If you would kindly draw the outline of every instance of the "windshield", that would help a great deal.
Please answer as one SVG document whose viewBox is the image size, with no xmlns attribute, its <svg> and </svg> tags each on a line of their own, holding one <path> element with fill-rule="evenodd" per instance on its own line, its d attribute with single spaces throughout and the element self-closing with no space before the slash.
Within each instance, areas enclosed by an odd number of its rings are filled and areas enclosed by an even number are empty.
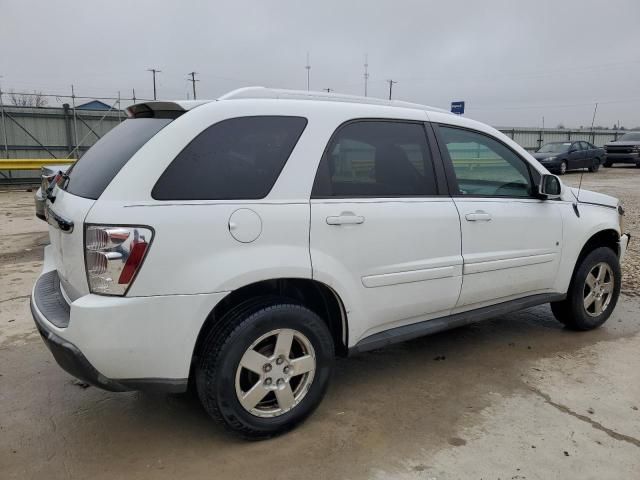
<svg viewBox="0 0 640 480">
<path fill-rule="evenodd" d="M 538 152 L 543 153 L 563 153 L 568 151 L 571 143 L 548 143 L 539 149 Z"/>
<path fill-rule="evenodd" d="M 618 141 L 640 141 L 640 132 L 636 132 L 632 133 L 627 133 L 622 136 Z"/>
</svg>

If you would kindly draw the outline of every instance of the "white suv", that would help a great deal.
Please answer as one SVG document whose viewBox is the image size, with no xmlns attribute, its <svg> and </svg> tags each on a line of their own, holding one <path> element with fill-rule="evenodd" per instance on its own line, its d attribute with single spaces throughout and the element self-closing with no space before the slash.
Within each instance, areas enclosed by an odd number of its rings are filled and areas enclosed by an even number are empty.
<svg viewBox="0 0 640 480">
<path fill-rule="evenodd" d="M 79 379 L 111 391 L 150 389 L 179 392 L 193 385 L 207 412 L 244 437 L 264 437 L 283 432 L 307 417 L 318 405 L 328 385 L 334 357 L 365 351 L 550 301 L 554 315 L 570 329 L 586 330 L 601 326 L 612 313 L 620 291 L 620 265 L 629 237 L 622 232 L 623 209 L 609 196 L 566 188 L 515 142 L 486 125 L 426 106 L 328 94 L 254 88 L 237 90 L 213 102 L 148 102 L 129 107 L 129 119 L 106 135 L 48 189 L 46 210 L 51 242 L 45 249 L 44 269 L 33 290 L 31 306 L 36 325 L 60 366 Z"/>
</svg>

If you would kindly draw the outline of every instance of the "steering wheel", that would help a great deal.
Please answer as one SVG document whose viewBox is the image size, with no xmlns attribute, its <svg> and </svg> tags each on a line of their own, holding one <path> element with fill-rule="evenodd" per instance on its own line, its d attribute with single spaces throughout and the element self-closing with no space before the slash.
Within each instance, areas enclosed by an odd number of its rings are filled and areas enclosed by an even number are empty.
<svg viewBox="0 0 640 480">
<path fill-rule="evenodd" d="M 508 193 L 512 193 L 514 189 L 515 190 L 522 191 L 527 191 L 527 185 L 522 183 L 516 182 L 511 182 L 502 185 L 496 189 L 495 195 L 504 195 Z"/>
</svg>

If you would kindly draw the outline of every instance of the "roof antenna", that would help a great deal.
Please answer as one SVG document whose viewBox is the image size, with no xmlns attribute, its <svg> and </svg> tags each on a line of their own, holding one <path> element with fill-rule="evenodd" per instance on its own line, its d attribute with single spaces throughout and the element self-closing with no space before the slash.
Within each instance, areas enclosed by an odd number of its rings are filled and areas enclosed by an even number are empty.
<svg viewBox="0 0 640 480">
<path fill-rule="evenodd" d="M 576 198 L 576 202 L 574 202 L 574 210 L 579 217 L 578 207 L 577 203 L 579 202 L 579 197 L 581 189 L 582 182 L 584 174 L 584 169 L 582 169 L 579 184 L 578 190 Z M 594 140 L 594 126 L 598 105 L 597 101 L 595 104 L 590 131 L 591 135 L 591 139 L 593 143 Z"/>
<path fill-rule="evenodd" d="M 594 139 L 594 124 L 596 116 L 598 105 L 596 101 L 592 119 L 591 128 L 591 140 L 593 143 Z M 581 175 L 578 190 L 577 199 L 579 202 L 579 196 L 581 188 L 582 181 L 584 173 L 584 168 L 581 173 Z"/>
</svg>

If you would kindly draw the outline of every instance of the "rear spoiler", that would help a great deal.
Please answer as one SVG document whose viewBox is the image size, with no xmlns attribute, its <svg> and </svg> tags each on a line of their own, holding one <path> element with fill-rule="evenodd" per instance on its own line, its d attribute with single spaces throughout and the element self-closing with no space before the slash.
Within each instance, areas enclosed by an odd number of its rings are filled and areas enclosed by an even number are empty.
<svg viewBox="0 0 640 480">
<path fill-rule="evenodd" d="M 209 100 L 201 101 L 152 101 L 131 105 L 126 110 L 129 118 L 155 118 L 174 119 L 194 108 L 203 104 L 211 102 Z"/>
</svg>

